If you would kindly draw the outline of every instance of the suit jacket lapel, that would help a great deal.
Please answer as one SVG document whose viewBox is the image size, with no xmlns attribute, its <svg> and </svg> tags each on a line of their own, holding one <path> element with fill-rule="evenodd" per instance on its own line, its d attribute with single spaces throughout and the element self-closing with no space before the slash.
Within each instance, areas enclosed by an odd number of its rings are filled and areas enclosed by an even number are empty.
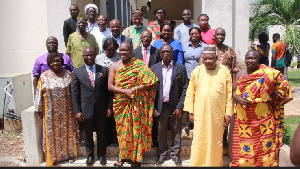
<svg viewBox="0 0 300 169">
<path fill-rule="evenodd" d="M 149 58 L 150 56 L 149 61 L 149 65 L 153 65 L 151 64 L 155 61 L 153 61 L 155 58 L 155 56 L 153 56 L 156 50 L 156 48 L 152 46 L 151 46 L 150 50 L 150 54 Z"/>
<path fill-rule="evenodd" d="M 121 43 L 125 41 L 125 36 L 121 34 Z"/>
<path fill-rule="evenodd" d="M 96 66 L 95 65 L 96 69 L 95 77 L 96 75 L 95 80 L 95 87 L 93 88 L 96 88 L 96 86 L 98 83 L 98 81 L 100 77 L 99 78 L 101 71 L 101 67 L 97 65 Z"/>
<path fill-rule="evenodd" d="M 137 48 L 136 51 L 137 51 L 136 58 L 139 59 L 143 61 L 142 47 L 141 46 Z"/>
<path fill-rule="evenodd" d="M 90 80 L 89 78 L 89 74 L 88 73 L 85 64 L 82 68 L 82 73 L 86 81 L 92 90 L 94 90 Z"/>
<path fill-rule="evenodd" d="M 163 77 L 162 72 L 163 66 L 162 68 L 162 63 L 160 62 L 157 77 L 160 81 L 160 87 L 163 87 Z"/>
<path fill-rule="evenodd" d="M 176 64 L 176 62 L 173 62 L 172 74 L 171 79 L 171 84 L 172 84 L 176 76 L 176 73 L 178 68 Z"/>
</svg>

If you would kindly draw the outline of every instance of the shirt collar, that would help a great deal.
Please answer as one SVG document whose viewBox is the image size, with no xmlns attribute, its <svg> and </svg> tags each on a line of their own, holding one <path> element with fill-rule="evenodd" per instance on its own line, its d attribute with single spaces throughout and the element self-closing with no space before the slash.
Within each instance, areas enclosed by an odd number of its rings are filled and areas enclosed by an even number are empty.
<svg viewBox="0 0 300 169">
<path fill-rule="evenodd" d="M 196 47 L 201 47 L 202 46 L 202 42 L 200 40 L 199 45 L 198 43 Z M 190 40 L 188 46 L 193 47 L 192 42 L 191 44 Z"/>
<path fill-rule="evenodd" d="M 90 66 L 86 64 L 85 65 L 87 70 L 91 70 L 90 69 L 91 66 Z M 95 70 L 95 63 L 92 67 L 93 67 L 93 70 Z"/>
<path fill-rule="evenodd" d="M 151 43 L 147 48 L 147 50 L 150 50 L 151 48 Z M 141 43 L 142 49 L 143 52 L 145 49 L 145 48 Z"/>
<path fill-rule="evenodd" d="M 111 37 L 115 39 L 119 39 L 120 38 L 121 40 L 121 32 L 118 37 L 119 38 L 115 38 L 111 32 Z"/>
<path fill-rule="evenodd" d="M 164 68 L 172 68 L 173 64 L 173 59 L 167 67 L 165 66 L 163 61 L 162 60 L 162 64 Z"/>
</svg>

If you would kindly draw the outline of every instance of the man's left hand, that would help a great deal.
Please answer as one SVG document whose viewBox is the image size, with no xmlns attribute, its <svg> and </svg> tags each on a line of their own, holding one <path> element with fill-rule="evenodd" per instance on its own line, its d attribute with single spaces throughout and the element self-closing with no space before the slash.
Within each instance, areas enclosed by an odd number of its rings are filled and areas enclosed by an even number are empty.
<svg viewBox="0 0 300 169">
<path fill-rule="evenodd" d="M 182 115 L 183 111 L 178 109 L 177 109 L 172 113 L 174 114 L 176 118 L 180 118 Z"/>
<path fill-rule="evenodd" d="M 107 118 L 112 116 L 113 112 L 111 109 L 107 109 L 106 114 L 106 116 Z"/>
<path fill-rule="evenodd" d="M 230 116 L 225 115 L 224 118 L 225 125 L 228 126 L 230 122 L 231 119 Z"/>
</svg>

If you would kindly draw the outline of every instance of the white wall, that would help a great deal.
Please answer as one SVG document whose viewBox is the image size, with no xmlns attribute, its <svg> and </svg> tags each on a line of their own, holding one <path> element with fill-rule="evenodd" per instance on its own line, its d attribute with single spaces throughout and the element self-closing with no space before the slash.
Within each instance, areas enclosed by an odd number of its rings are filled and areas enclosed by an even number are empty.
<svg viewBox="0 0 300 169">
<path fill-rule="evenodd" d="M 71 3 L 71 0 L 63 0 L 65 1 L 56 0 L 1 0 L 0 12 L 1 18 L 1 31 L 0 36 L 3 38 L 0 42 L 0 73 L 23 73 L 32 72 L 33 66 L 37 57 L 47 52 L 45 42 L 48 36 L 54 36 L 58 38 L 59 44 L 59 52 L 65 52 L 63 37 L 62 33 L 63 29 L 63 21 L 69 17 L 70 17 L 68 9 Z"/>
<path fill-rule="evenodd" d="M 0 73 L 12 73 L 31 72 L 36 58 L 42 54 L 46 52 L 45 41 L 48 35 L 47 22 L 47 15 L 46 0 L 1 0 L 0 12 L 1 18 L 1 31 L 0 36 L 2 39 L 0 42 Z"/>
<path fill-rule="evenodd" d="M 209 23 L 211 28 L 215 29 L 221 27 L 225 29 L 226 33 L 226 37 L 224 43 L 225 44 L 232 47 L 235 51 L 239 60 L 239 61 L 243 61 L 244 55 L 248 50 L 249 44 L 248 46 L 249 32 L 249 0 L 229 0 L 225 1 L 217 0 L 212 1 L 210 0 L 202 0 L 202 13 L 209 15 Z M 201 0 L 194 0 L 194 4 L 199 4 Z M 196 14 L 199 14 L 200 9 L 197 10 L 199 11 L 195 11 Z"/>
</svg>

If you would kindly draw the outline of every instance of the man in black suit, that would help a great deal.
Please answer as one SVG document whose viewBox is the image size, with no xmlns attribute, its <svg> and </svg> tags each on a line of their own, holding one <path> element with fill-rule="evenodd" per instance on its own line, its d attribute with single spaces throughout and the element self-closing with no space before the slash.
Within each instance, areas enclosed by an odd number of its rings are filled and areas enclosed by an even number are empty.
<svg viewBox="0 0 300 169">
<path fill-rule="evenodd" d="M 122 42 L 126 42 L 130 43 L 131 46 L 132 44 L 132 38 L 122 35 L 120 30 L 121 28 L 121 24 L 119 20 L 118 19 L 114 19 L 110 21 L 110 29 L 112 34 L 109 36 L 103 39 L 102 44 L 104 44 L 104 41 L 108 38 L 114 38 L 117 42 L 119 45 L 119 47 Z M 117 49 L 117 52 L 119 52 L 119 49 Z M 102 52 L 104 52 L 103 50 Z"/>
<path fill-rule="evenodd" d="M 141 46 L 140 46 L 133 50 L 132 56 L 144 62 L 144 64 L 150 68 L 155 64 L 162 61 L 161 60 L 159 49 L 156 48 L 151 45 L 152 38 L 152 34 L 149 30 L 145 30 L 143 31 L 142 31 L 140 39 L 141 39 Z M 152 131 L 152 135 L 153 147 L 157 147 L 157 134 L 158 136 L 157 129 L 156 119 L 154 116 Z"/>
<path fill-rule="evenodd" d="M 141 43 L 142 45 L 133 50 L 133 57 L 134 57 L 143 61 L 145 65 L 149 67 L 150 68 L 155 64 L 162 61 L 161 60 L 159 49 L 156 48 L 151 45 L 152 38 L 152 34 L 149 30 L 145 30 L 143 31 L 142 31 L 140 39 L 141 39 Z"/>
<path fill-rule="evenodd" d="M 173 50 L 171 46 L 165 43 L 160 49 L 160 54 L 163 62 L 158 63 L 151 67 L 152 71 L 155 73 L 159 80 L 159 86 L 157 90 L 156 97 L 154 115 L 158 121 L 158 150 L 159 156 L 156 164 L 159 165 L 163 164 L 168 157 L 168 153 L 167 134 L 168 126 L 171 130 L 172 140 L 172 150 L 170 154 L 172 160 L 175 161 L 176 167 L 182 164 L 180 158 L 181 142 L 182 120 L 182 116 L 184 101 L 186 95 L 187 83 L 187 75 L 185 66 L 179 63 L 173 62 L 172 58 L 173 56 Z"/>
<path fill-rule="evenodd" d="M 86 163 L 89 166 L 93 165 L 94 161 L 94 150 L 93 131 L 96 131 L 97 137 L 97 154 L 101 165 L 105 165 L 107 162 L 105 157 L 106 153 L 106 138 L 105 134 L 106 124 L 106 117 L 110 117 L 112 114 L 112 96 L 108 89 L 107 85 L 108 81 L 108 68 L 106 67 L 95 64 L 95 59 L 96 55 L 94 49 L 90 47 L 84 48 L 83 54 L 85 65 L 82 66 L 74 70 L 73 74 L 72 87 L 72 96 L 74 111 L 76 115 L 76 119 L 82 123 L 83 130 L 86 150 L 88 157 Z"/>
<path fill-rule="evenodd" d="M 77 27 L 77 16 L 78 16 L 80 11 L 77 5 L 76 4 L 72 4 L 69 8 L 70 13 L 71 17 L 68 19 L 64 21 L 63 30 L 63 34 L 64 38 L 65 46 L 67 46 L 68 39 L 70 34 L 71 34 L 76 31 Z"/>
</svg>

